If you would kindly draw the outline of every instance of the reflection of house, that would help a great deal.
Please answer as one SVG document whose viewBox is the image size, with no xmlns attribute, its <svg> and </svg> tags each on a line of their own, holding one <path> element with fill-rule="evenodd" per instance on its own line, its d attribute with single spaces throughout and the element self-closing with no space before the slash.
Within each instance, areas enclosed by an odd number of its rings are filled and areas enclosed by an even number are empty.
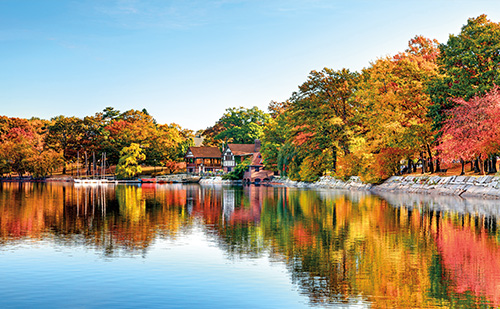
<svg viewBox="0 0 500 309">
<path fill-rule="evenodd" d="M 225 218 L 228 219 L 230 218 L 235 209 L 235 191 L 230 189 L 225 189 L 223 192 L 223 213 Z"/>
<path fill-rule="evenodd" d="M 189 147 L 185 157 L 187 168 L 187 173 L 196 173 L 213 172 L 218 171 L 222 169 L 221 160 L 221 154 L 220 150 L 216 147 Z"/>
<path fill-rule="evenodd" d="M 257 190 L 254 188 L 249 187 L 246 194 L 250 195 L 249 196 L 249 207 L 245 207 L 243 204 L 232 212 L 231 221 L 232 224 L 239 223 L 249 223 L 253 222 L 257 223 L 260 221 L 261 215 L 263 196 L 262 197 L 263 190 Z"/>
</svg>

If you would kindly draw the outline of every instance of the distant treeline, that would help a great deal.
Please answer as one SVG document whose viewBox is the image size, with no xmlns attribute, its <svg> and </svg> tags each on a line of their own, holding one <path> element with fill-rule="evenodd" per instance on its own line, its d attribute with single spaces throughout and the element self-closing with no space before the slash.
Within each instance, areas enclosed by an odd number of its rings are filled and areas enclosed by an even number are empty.
<svg viewBox="0 0 500 309">
<path fill-rule="evenodd" d="M 45 177 L 60 168 L 65 175 L 67 165 L 78 161 L 82 164 L 87 156 L 87 167 L 89 170 L 94 157 L 101 158 L 106 152 L 107 164 L 118 164 L 121 158 L 130 158 L 131 154 L 142 159 L 140 163 L 159 166 L 175 166 L 175 162 L 181 161 L 186 150 L 193 142 L 193 131 L 183 129 L 176 124 L 164 125 L 158 124 L 152 116 L 144 109 L 142 111 L 132 110 L 121 112 L 109 106 L 101 112 L 83 118 L 59 116 L 50 120 L 10 118 L 4 116 L 0 117 L 0 167 L 2 174 L 11 173 L 23 174 L 29 173 L 35 177 Z M 138 146 L 139 152 L 133 153 L 131 146 Z M 123 162 L 122 167 L 131 168 L 130 164 Z"/>
</svg>

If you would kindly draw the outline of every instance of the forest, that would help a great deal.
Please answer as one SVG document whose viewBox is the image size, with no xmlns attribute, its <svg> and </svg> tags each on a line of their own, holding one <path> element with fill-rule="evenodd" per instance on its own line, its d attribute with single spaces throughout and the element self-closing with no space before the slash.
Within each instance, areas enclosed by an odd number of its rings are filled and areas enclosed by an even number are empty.
<svg viewBox="0 0 500 309">
<path fill-rule="evenodd" d="M 407 49 L 396 54 L 379 58 L 357 73 L 346 68 L 314 70 L 290 97 L 284 102 L 271 101 L 267 112 L 254 108 L 230 107 L 213 126 L 195 133 L 205 137 L 204 145 L 222 147 L 226 143 L 251 143 L 260 138 L 262 145 L 261 152 L 267 169 L 274 170 L 293 180 L 314 181 L 324 174 L 344 178 L 356 175 L 366 182 L 377 183 L 393 175 L 412 172 L 431 173 L 444 171 L 450 163 L 462 163 L 462 174 L 469 165 L 477 174 L 497 173 L 497 156 L 500 151 L 500 67 L 500 23 L 489 21 L 486 15 L 468 19 L 459 34 L 450 34 L 447 42 L 443 43 L 418 35 L 409 40 Z M 133 175 L 127 162 L 148 165 L 168 166 L 182 161 L 186 149 L 193 144 L 194 133 L 175 124 L 161 125 L 144 109 L 121 112 L 107 106 L 102 112 L 84 118 L 59 116 L 50 120 L 9 118 L 5 116 L 0 118 L 0 168 L 3 173 L 30 174 L 36 177 L 44 177 L 59 169 L 65 174 L 65 167 L 82 157 L 85 153 L 100 156 L 105 152 L 110 164 L 118 165 L 125 176 Z"/>
</svg>

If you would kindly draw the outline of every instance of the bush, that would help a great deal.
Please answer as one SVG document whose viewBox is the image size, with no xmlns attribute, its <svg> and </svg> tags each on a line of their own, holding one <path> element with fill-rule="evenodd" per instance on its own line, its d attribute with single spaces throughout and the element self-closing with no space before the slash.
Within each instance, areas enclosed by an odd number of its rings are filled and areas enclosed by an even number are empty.
<svg viewBox="0 0 500 309">
<path fill-rule="evenodd" d="M 407 156 L 407 152 L 405 150 L 397 148 L 385 148 L 377 154 L 374 154 L 373 157 L 362 171 L 360 174 L 360 178 L 363 182 L 372 183 L 379 183 L 396 174 L 400 166 L 400 161 Z"/>
<path fill-rule="evenodd" d="M 239 180 L 243 179 L 244 174 L 251 162 L 249 158 L 247 158 L 236 166 L 233 171 L 227 174 L 222 177 L 223 180 Z"/>
</svg>

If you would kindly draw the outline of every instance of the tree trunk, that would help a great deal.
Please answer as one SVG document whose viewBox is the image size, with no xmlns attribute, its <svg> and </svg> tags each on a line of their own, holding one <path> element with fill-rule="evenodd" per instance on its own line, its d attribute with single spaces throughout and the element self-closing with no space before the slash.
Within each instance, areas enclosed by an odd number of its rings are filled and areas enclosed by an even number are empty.
<svg viewBox="0 0 500 309">
<path fill-rule="evenodd" d="M 421 153 L 421 163 L 422 169 L 421 173 L 424 174 L 426 170 L 426 161 L 423 155 L 423 153 Z"/>
<path fill-rule="evenodd" d="M 480 171 L 479 163 L 479 159 L 477 157 L 474 161 L 474 173 L 479 173 Z"/>
<path fill-rule="evenodd" d="M 92 152 L 93 158 L 93 164 L 92 177 L 95 177 L 96 171 L 96 162 L 95 157 L 95 153 L 94 151 Z"/>
<path fill-rule="evenodd" d="M 480 174 L 483 175 L 485 174 L 484 165 L 484 164 L 481 159 L 481 155 L 480 157 L 479 155 L 478 160 L 480 170 Z"/>
<path fill-rule="evenodd" d="M 465 175 L 465 161 L 462 159 L 460 159 L 462 169 L 461 172 L 460 176 L 461 175 Z"/>
<path fill-rule="evenodd" d="M 333 156 L 334 154 L 333 167 L 333 171 L 336 171 L 337 167 L 337 155 L 336 150 L 332 150 L 334 151 Z"/>
<path fill-rule="evenodd" d="M 411 158 L 408 157 L 407 159 L 407 163 L 409 164 L 407 164 L 406 173 L 409 174 L 411 173 Z"/>
<path fill-rule="evenodd" d="M 63 159 L 64 161 L 62 173 L 64 175 L 66 175 L 66 161 L 67 163 L 66 158 L 66 150 L 64 147 L 63 152 Z"/>
<path fill-rule="evenodd" d="M 495 174 L 496 172 L 497 174 L 497 167 L 496 169 L 497 161 L 497 156 L 495 155 L 494 154 L 491 158 L 492 163 L 491 166 L 492 166 L 491 173 Z"/>
<path fill-rule="evenodd" d="M 427 150 L 429 157 L 429 165 L 430 173 L 434 173 L 434 167 L 432 153 L 430 147 L 430 145 L 429 144 L 425 145 L 427 146 Z"/>
<path fill-rule="evenodd" d="M 440 159 L 438 158 L 436 158 L 436 172 L 441 172 L 440 161 Z"/>
<path fill-rule="evenodd" d="M 470 164 L 471 166 L 470 171 L 472 172 L 474 169 L 473 161 L 471 159 Z"/>
<path fill-rule="evenodd" d="M 90 165 L 89 167 L 88 162 L 87 152 L 85 150 L 85 165 L 86 173 L 86 177 L 88 177 L 90 169 Z"/>
</svg>

